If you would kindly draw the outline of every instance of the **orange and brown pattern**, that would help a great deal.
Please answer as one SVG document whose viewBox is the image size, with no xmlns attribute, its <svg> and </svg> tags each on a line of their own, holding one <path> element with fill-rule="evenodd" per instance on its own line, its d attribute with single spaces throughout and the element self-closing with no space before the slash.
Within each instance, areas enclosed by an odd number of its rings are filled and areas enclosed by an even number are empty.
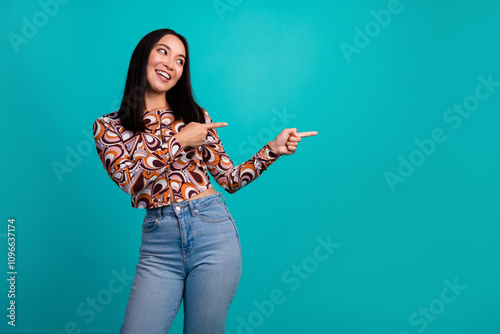
<svg viewBox="0 0 500 334">
<path fill-rule="evenodd" d="M 239 165 L 235 166 L 225 151 L 215 128 L 208 130 L 207 138 L 204 144 L 195 148 L 191 147 L 183 148 L 174 136 L 186 125 L 181 119 L 176 119 L 171 108 L 145 113 L 144 118 L 146 130 L 135 135 L 123 127 L 116 111 L 98 118 L 93 125 L 93 133 L 98 154 L 109 176 L 120 188 L 131 196 L 131 205 L 136 208 L 155 208 L 171 204 L 169 193 L 171 187 L 176 201 L 182 202 L 211 187 L 208 171 L 219 185 L 230 193 L 234 193 L 260 176 L 262 172 L 280 157 L 269 146 L 270 141 L 249 160 Z M 212 123 L 209 114 L 203 109 L 206 123 Z"/>
</svg>

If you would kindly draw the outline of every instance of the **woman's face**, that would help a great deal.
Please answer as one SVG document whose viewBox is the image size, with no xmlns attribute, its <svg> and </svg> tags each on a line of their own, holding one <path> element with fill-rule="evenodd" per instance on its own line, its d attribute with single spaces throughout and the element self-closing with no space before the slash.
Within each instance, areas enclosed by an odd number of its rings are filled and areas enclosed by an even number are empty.
<svg viewBox="0 0 500 334">
<path fill-rule="evenodd" d="M 149 89 L 159 93 L 164 93 L 174 87 L 182 74 L 185 61 L 185 49 L 181 40 L 177 37 L 168 33 L 160 39 L 156 46 L 154 46 L 150 53 L 147 68 L 147 78 L 149 86 Z"/>
</svg>

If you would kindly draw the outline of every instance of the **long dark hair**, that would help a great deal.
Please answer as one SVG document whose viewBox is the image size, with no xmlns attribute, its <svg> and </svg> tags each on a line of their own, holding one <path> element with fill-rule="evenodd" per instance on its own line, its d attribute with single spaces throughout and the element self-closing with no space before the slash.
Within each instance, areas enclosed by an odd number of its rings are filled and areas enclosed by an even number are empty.
<svg viewBox="0 0 500 334">
<path fill-rule="evenodd" d="M 166 92 L 166 100 L 177 118 L 182 118 L 185 124 L 192 122 L 206 123 L 201 107 L 195 101 L 194 94 L 192 90 L 190 74 L 190 60 L 187 40 L 181 35 L 170 29 L 159 29 L 149 33 L 143 37 L 134 49 L 130 62 L 123 96 L 118 115 L 125 129 L 135 132 L 141 132 L 145 130 L 145 126 L 143 117 L 145 108 L 145 93 L 148 86 L 146 71 L 150 53 L 153 48 L 162 37 L 168 34 L 174 35 L 180 39 L 184 45 L 186 53 L 185 63 L 183 67 L 183 72 L 177 83 L 170 90 Z"/>
</svg>

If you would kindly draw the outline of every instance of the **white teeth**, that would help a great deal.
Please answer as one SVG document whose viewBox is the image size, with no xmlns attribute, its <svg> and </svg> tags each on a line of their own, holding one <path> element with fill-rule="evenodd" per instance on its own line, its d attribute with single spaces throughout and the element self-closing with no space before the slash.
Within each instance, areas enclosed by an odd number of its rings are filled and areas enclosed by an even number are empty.
<svg viewBox="0 0 500 334">
<path fill-rule="evenodd" d="M 158 70 L 155 72 L 161 75 L 167 79 L 170 80 L 171 78 L 169 74 L 163 71 Z"/>
</svg>

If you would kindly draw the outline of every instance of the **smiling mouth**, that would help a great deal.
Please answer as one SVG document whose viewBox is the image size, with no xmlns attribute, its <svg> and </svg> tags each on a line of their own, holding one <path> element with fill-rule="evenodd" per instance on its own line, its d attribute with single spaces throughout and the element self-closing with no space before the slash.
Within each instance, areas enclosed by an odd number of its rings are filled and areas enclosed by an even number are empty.
<svg viewBox="0 0 500 334">
<path fill-rule="evenodd" d="M 164 81 L 168 81 L 172 78 L 171 77 L 167 72 L 159 70 L 156 70 L 156 72 L 160 78 Z"/>
</svg>

